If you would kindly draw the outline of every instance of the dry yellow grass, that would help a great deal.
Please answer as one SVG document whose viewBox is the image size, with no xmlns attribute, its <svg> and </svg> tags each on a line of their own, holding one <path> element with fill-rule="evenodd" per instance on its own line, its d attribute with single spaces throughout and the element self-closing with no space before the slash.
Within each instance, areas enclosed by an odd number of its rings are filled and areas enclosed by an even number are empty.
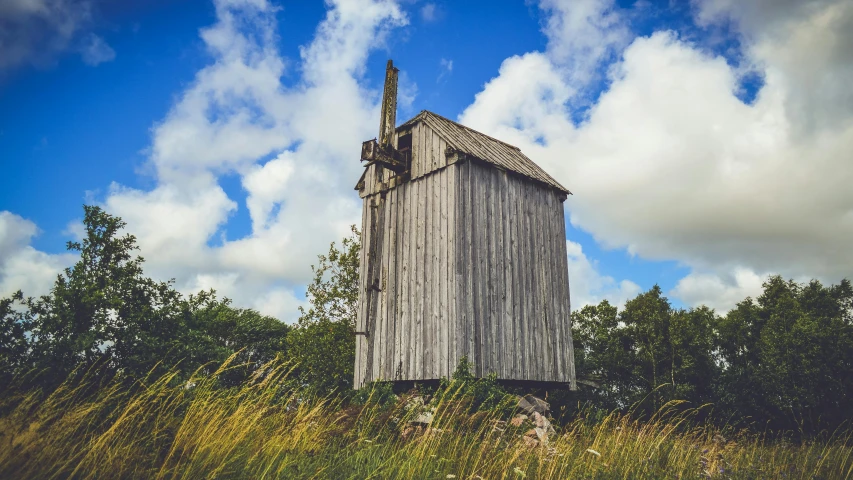
<svg viewBox="0 0 853 480">
<path fill-rule="evenodd" d="M 277 364 L 238 388 L 218 388 L 215 375 L 176 385 L 175 374 L 144 381 L 131 390 L 115 382 L 92 391 L 87 380 L 66 384 L 44 398 L 34 394 L 14 400 L 16 405 L 0 420 L 0 478 L 358 478 L 554 479 L 577 478 L 745 478 L 832 479 L 853 477 L 851 438 L 847 434 L 795 444 L 743 433 L 725 438 L 712 427 L 689 426 L 692 412 L 669 407 L 645 423 L 615 413 L 597 421 L 581 416 L 559 430 L 548 446 L 531 447 L 521 439 L 524 430 L 499 421 L 500 408 L 471 415 L 466 412 L 466 401 L 452 388 L 437 397 L 434 424 L 421 435 L 402 438 L 401 431 L 415 410 L 407 410 L 403 401 L 383 408 L 369 401 L 366 407 L 344 407 L 337 399 L 312 397 L 287 385 L 288 366 Z"/>
</svg>

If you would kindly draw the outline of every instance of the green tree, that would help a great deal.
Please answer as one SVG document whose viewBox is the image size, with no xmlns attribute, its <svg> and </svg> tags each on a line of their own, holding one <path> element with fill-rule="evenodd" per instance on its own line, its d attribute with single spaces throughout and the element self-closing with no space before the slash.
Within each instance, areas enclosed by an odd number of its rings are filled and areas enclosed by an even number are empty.
<svg viewBox="0 0 853 480">
<path fill-rule="evenodd" d="M 230 375 L 236 380 L 286 350 L 287 325 L 251 310 L 232 308 L 228 299 L 218 299 L 212 290 L 185 298 L 168 282 L 155 281 L 143 275 L 143 258 L 132 254 L 137 249 L 135 236 L 122 233 L 126 223 L 95 206 L 84 206 L 84 222 L 86 235 L 82 242 L 68 242 L 68 249 L 79 253 L 79 261 L 58 276 L 49 294 L 38 298 L 25 298 L 21 292 L 0 301 L 0 364 L 3 368 L 1 380 L 7 383 L 16 375 L 36 380 L 39 385 L 49 387 L 65 379 L 73 370 L 98 364 L 103 375 L 122 371 L 128 378 L 140 378 L 156 366 L 164 370 L 179 364 L 187 376 L 202 365 L 212 363 L 211 368 L 235 352 L 240 352 L 238 361 L 245 365 Z"/>
<path fill-rule="evenodd" d="M 354 366 L 355 345 L 354 330 L 358 298 L 360 234 L 353 225 L 351 236 L 342 240 L 340 250 L 333 241 L 327 254 L 318 256 L 318 266 L 311 266 L 315 276 L 307 289 L 309 304 L 308 310 L 301 307 L 298 323 L 288 334 L 289 355 L 298 365 L 296 372 L 299 382 L 323 395 L 335 391 L 343 392 L 352 389 Z"/>
<path fill-rule="evenodd" d="M 687 310 L 674 310 L 657 285 L 627 302 L 625 308 L 620 312 L 605 300 L 598 305 L 588 306 L 573 314 L 572 322 L 575 351 L 576 372 L 579 378 L 593 380 L 601 386 L 582 392 L 583 398 L 602 408 L 627 408 L 632 406 L 642 411 L 654 412 L 670 400 L 686 400 L 697 406 L 712 400 L 711 386 L 718 374 L 713 354 L 714 342 L 714 328 L 717 318 L 713 311 L 705 307 Z"/>
<path fill-rule="evenodd" d="M 755 300 L 748 298 L 739 304 L 721 322 L 718 343 L 724 369 L 718 387 L 718 395 L 722 406 L 732 418 L 745 418 L 763 427 L 808 432 L 834 427 L 851 418 L 849 406 L 853 401 L 853 290 L 848 279 L 828 288 L 814 280 L 804 285 L 773 275 L 763 284 L 764 292 Z"/>
<path fill-rule="evenodd" d="M 235 367 L 219 377 L 231 386 L 237 384 L 266 363 L 286 354 L 287 350 L 287 337 L 291 327 L 275 318 L 263 315 L 252 309 L 234 308 L 228 298 L 220 299 L 215 296 L 215 292 L 211 291 L 189 296 L 187 301 L 191 314 L 188 318 L 187 332 L 190 339 L 187 343 L 185 354 L 189 364 L 196 365 L 212 361 L 214 365 L 236 353 Z"/>
<path fill-rule="evenodd" d="M 134 235 L 119 235 L 125 224 L 120 218 L 109 215 L 98 207 L 86 206 L 84 220 L 86 235 L 82 242 L 68 242 L 67 248 L 80 254 L 76 264 L 57 277 L 49 295 L 25 299 L 19 294 L 24 312 L 5 320 L 28 330 L 26 359 L 18 364 L 20 368 L 39 371 L 41 380 L 49 384 L 63 380 L 73 368 L 103 362 L 114 370 L 121 369 L 133 374 L 141 374 L 152 365 L 146 359 L 166 357 L 169 352 L 182 349 L 180 295 L 166 282 L 156 282 L 143 276 L 141 266 L 144 259 L 131 253 L 137 249 Z"/>
</svg>

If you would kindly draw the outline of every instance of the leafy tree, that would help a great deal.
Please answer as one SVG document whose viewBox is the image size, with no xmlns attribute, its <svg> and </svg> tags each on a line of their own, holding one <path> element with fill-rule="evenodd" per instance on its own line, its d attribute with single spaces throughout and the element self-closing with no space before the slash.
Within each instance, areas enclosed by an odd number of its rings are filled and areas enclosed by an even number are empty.
<svg viewBox="0 0 853 480">
<path fill-rule="evenodd" d="M 318 256 L 319 264 L 311 267 L 315 277 L 307 287 L 309 309 L 300 308 L 301 313 L 298 323 L 288 335 L 289 354 L 299 365 L 296 372 L 301 384 L 325 394 L 335 391 L 342 392 L 352 389 L 353 384 L 355 345 L 354 328 L 357 309 L 359 268 L 360 234 L 353 225 L 351 237 L 343 239 L 340 249 L 332 242 L 328 254 Z"/>
<path fill-rule="evenodd" d="M 22 304 L 17 313 L 4 312 L 4 327 L 13 326 L 12 331 L 26 329 L 27 348 L 25 353 L 19 352 L 18 368 L 39 370 L 41 380 L 49 385 L 61 381 L 74 367 L 104 362 L 114 370 L 121 369 L 134 374 L 141 374 L 152 365 L 146 359 L 161 359 L 174 350 L 182 348 L 180 295 L 166 282 L 156 282 L 142 275 L 143 258 L 131 255 L 136 248 L 135 237 L 129 234 L 118 236 L 126 223 L 97 207 L 86 206 L 84 221 L 87 237 L 81 242 L 68 242 L 67 248 L 80 254 L 78 262 L 58 276 L 49 294 L 38 298 L 25 298 L 20 294 L 15 296 Z"/>
<path fill-rule="evenodd" d="M 773 429 L 793 429 L 805 432 L 834 427 L 851 418 L 849 407 L 853 400 L 853 288 L 847 279 L 837 286 L 825 287 L 815 280 L 804 286 L 774 275 L 764 283 L 764 293 L 755 300 L 748 298 L 739 304 L 721 322 L 718 342 L 723 369 L 718 387 L 718 397 L 723 407 L 733 419 L 744 418 Z"/>
<path fill-rule="evenodd" d="M 588 306 L 573 314 L 573 332 L 577 376 L 597 381 L 601 387 L 582 393 L 585 399 L 602 408 L 626 408 L 631 406 L 650 412 L 656 411 L 668 401 L 676 399 L 687 400 L 697 406 L 712 399 L 711 385 L 716 375 L 716 366 L 713 358 L 715 314 L 706 307 L 688 310 L 674 310 L 657 286 L 627 302 L 624 310 L 620 312 L 605 300 L 595 306 Z"/>
<path fill-rule="evenodd" d="M 632 387 L 632 366 L 630 358 L 631 340 L 624 329 L 619 326 L 617 307 L 611 305 L 606 299 L 597 305 L 588 305 L 572 313 L 572 329 L 576 374 L 578 378 L 590 381 L 599 386 L 591 389 L 583 386 L 579 394 L 581 398 L 601 408 L 610 409 L 627 406 L 623 397 Z"/>
<path fill-rule="evenodd" d="M 236 358 L 232 364 L 236 366 L 224 374 L 220 375 L 220 379 L 230 385 L 235 385 L 266 363 L 287 353 L 287 336 L 292 327 L 275 318 L 263 315 L 252 309 L 232 308 L 230 299 L 220 299 L 215 296 L 215 292 L 209 291 L 190 296 L 187 301 L 191 315 L 187 316 L 188 347 L 184 353 L 188 365 L 201 365 L 207 362 L 213 362 L 212 366 L 236 353 Z"/>
<path fill-rule="evenodd" d="M 239 361 L 246 362 L 244 374 L 285 350 L 288 327 L 275 319 L 263 316 L 254 311 L 232 308 L 228 299 L 219 300 L 212 291 L 185 298 L 173 288 L 172 282 L 157 282 L 143 275 L 143 258 L 132 254 L 137 249 L 135 236 L 122 233 L 126 223 L 95 206 L 84 206 L 86 235 L 82 242 L 68 242 L 67 248 L 80 254 L 78 262 L 58 276 L 49 294 L 38 298 L 25 298 L 21 292 L 0 301 L 0 359 L 4 383 L 24 374 L 38 385 L 49 387 L 65 379 L 73 370 L 98 364 L 103 375 L 122 371 L 128 378 L 139 378 L 159 364 L 163 370 L 179 363 L 187 375 L 203 364 L 220 362 L 236 351 L 241 351 Z"/>
</svg>

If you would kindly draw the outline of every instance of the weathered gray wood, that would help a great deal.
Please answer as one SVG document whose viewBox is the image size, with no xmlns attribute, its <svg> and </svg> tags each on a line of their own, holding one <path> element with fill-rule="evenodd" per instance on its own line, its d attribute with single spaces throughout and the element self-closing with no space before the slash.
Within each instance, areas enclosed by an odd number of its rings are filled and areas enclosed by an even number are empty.
<svg viewBox="0 0 853 480">
<path fill-rule="evenodd" d="M 555 268 L 551 265 L 547 265 L 545 269 L 545 283 L 547 287 L 545 300 L 546 304 L 546 321 L 550 340 L 549 344 L 550 348 L 549 355 L 550 367 L 549 378 L 560 378 L 561 374 L 560 357 L 560 350 L 556 345 L 561 345 L 555 306 L 555 287 L 558 280 L 555 276 Z M 551 192 L 546 192 L 543 201 L 542 221 L 545 228 L 545 236 L 543 240 L 545 244 L 545 257 L 547 263 L 555 263 L 555 238 L 556 228 L 553 214 L 555 207 L 554 201 L 555 197 Z"/>
<path fill-rule="evenodd" d="M 395 344 L 396 312 L 396 293 L 397 221 L 396 188 L 388 192 L 386 200 L 389 206 L 388 229 L 388 240 L 386 244 L 387 258 L 386 282 L 383 286 L 384 294 L 386 299 L 385 312 L 385 324 L 383 344 L 383 356 L 381 378 L 385 380 L 393 380 L 393 366 L 396 362 L 394 348 Z"/>
<path fill-rule="evenodd" d="M 456 282 L 454 288 L 455 304 L 454 321 L 456 325 L 456 357 L 453 368 L 463 356 L 467 356 L 467 340 L 465 334 L 465 325 L 467 321 L 467 310 L 465 301 L 467 297 L 466 284 L 466 275 L 468 263 L 467 258 L 466 240 L 467 236 L 466 232 L 467 220 L 465 213 L 466 196 L 462 186 L 464 182 L 464 169 L 458 162 L 454 168 L 450 170 L 454 172 L 455 182 L 454 192 L 455 198 L 455 205 L 453 209 L 456 217 L 453 242 L 454 248 Z"/>
<path fill-rule="evenodd" d="M 431 174 L 433 178 L 432 201 L 431 209 L 432 215 L 432 223 L 430 234 L 432 241 L 431 259 L 432 264 L 430 288 L 431 294 L 431 319 L 432 349 L 433 347 L 431 369 L 427 378 L 437 378 L 440 371 L 441 356 L 440 289 L 443 282 L 440 276 L 441 224 L 441 171 L 436 171 Z"/>
<path fill-rule="evenodd" d="M 513 371 L 512 379 L 519 379 L 524 378 L 522 372 L 523 368 L 524 350 L 523 344 L 524 340 L 521 330 L 520 311 L 519 302 L 523 293 L 519 285 L 518 252 L 518 209 L 519 205 L 517 189 L 517 184 L 508 177 L 508 190 L 511 202 L 508 206 L 510 220 L 508 224 L 510 240 L 510 247 L 508 255 L 510 266 L 509 270 L 512 275 L 511 282 L 512 301 L 510 306 L 512 318 L 512 326 L 514 346 Z"/>
<path fill-rule="evenodd" d="M 437 240 L 437 256 L 438 260 L 437 279 L 437 294 L 438 300 L 437 317 L 438 321 L 437 328 L 438 341 L 437 365 L 434 374 L 439 377 L 445 374 L 447 359 L 447 338 L 446 334 L 448 321 L 446 309 L 448 280 L 447 275 L 447 221 L 446 204 L 447 170 L 439 170 L 434 174 L 438 176 L 439 192 L 437 202 L 437 209 L 439 221 L 435 233 Z"/>
<path fill-rule="evenodd" d="M 507 282 L 508 258 L 506 248 L 507 235 L 506 220 L 507 194 L 506 173 L 498 170 L 495 188 L 498 201 L 495 235 L 497 239 L 497 252 L 496 281 L 499 285 L 497 296 L 498 302 L 496 316 L 500 325 L 499 374 L 501 378 L 511 378 L 511 369 L 512 361 L 511 352 L 512 344 L 509 338 L 511 331 L 511 322 L 506 310 L 507 300 L 511 296 L 510 287 Z"/>
<path fill-rule="evenodd" d="M 418 346 L 421 348 L 419 370 L 417 374 L 420 379 L 424 379 L 424 373 L 431 361 L 430 334 L 430 328 L 431 318 L 430 314 L 431 294 L 429 281 L 432 264 L 430 258 L 432 246 L 429 232 L 431 228 L 431 196 L 432 178 L 427 179 L 418 179 L 422 189 L 420 193 L 422 204 L 421 216 L 423 221 L 419 235 L 422 245 L 420 261 L 421 272 L 420 276 L 421 280 L 420 308 L 421 318 L 420 330 L 421 340 Z"/>
<path fill-rule="evenodd" d="M 411 285 L 413 264 L 412 260 L 413 240 L 412 236 L 414 216 L 413 201 L 413 183 L 405 184 L 406 197 L 404 201 L 407 213 L 404 217 L 403 248 L 404 256 L 402 260 L 403 264 L 403 278 L 401 282 L 402 293 L 401 300 L 401 350 L 400 371 L 401 379 L 410 379 L 410 363 L 412 358 L 411 325 L 412 321 L 411 312 L 412 296 L 413 292 Z"/>
<path fill-rule="evenodd" d="M 474 167 L 471 163 L 472 188 L 474 192 L 474 205 L 475 217 L 472 221 L 474 229 L 474 246 L 476 258 L 474 279 L 475 299 L 474 321 L 476 325 L 475 332 L 474 353 L 476 360 L 476 375 L 480 377 L 487 375 L 488 358 L 486 339 L 487 324 L 486 303 L 487 288 L 483 280 L 488 271 L 487 259 L 486 234 L 484 226 L 485 206 L 484 198 L 483 171 Z"/>
<path fill-rule="evenodd" d="M 478 350 L 476 343 L 477 320 L 475 316 L 476 291 L 474 283 L 477 267 L 477 259 L 475 255 L 475 220 L 474 215 L 476 210 L 474 206 L 474 178 L 470 161 L 463 164 L 464 170 L 464 186 L 466 221 L 466 241 L 465 248 L 466 272 L 465 276 L 466 284 L 465 306 L 466 312 L 465 330 L 466 342 L 466 354 L 476 372 Z"/>
<path fill-rule="evenodd" d="M 369 168 L 364 180 L 363 199 L 361 272 L 356 329 L 371 333 L 356 339 L 355 385 L 378 379 L 421 380 L 451 375 L 460 357 L 467 356 L 479 377 L 492 372 L 505 379 L 572 382 L 574 367 L 571 346 L 565 231 L 561 192 L 544 188 L 542 184 L 478 161 L 464 158 L 447 166 L 446 141 L 438 132 L 417 124 L 412 127 L 413 143 L 412 179 L 400 182 L 388 171 Z"/>
<path fill-rule="evenodd" d="M 413 320 L 413 333 L 412 337 L 413 345 L 413 355 L 412 368 L 410 374 L 412 379 L 420 379 L 422 370 L 423 350 L 422 344 L 423 340 L 423 316 L 424 294 L 423 290 L 424 262 L 424 244 L 423 239 L 425 210 L 424 205 L 425 195 L 424 182 L 419 179 L 413 183 L 414 189 L 414 200 L 417 206 L 414 216 L 415 230 L 415 256 L 413 260 L 414 266 Z"/>
<path fill-rule="evenodd" d="M 442 207 L 446 216 L 444 223 L 444 244 L 446 248 L 444 263 L 444 273 L 446 284 L 443 293 L 444 306 L 445 338 L 445 363 L 443 376 L 450 377 L 456 362 L 456 327 L 457 319 L 455 305 L 456 280 L 455 263 L 455 243 L 454 228 L 456 224 L 455 211 L 455 171 L 444 169 L 446 181 Z M 445 158 L 443 152 L 442 148 L 442 158 Z"/>
<path fill-rule="evenodd" d="M 532 240 L 530 232 L 530 212 L 529 197 L 523 194 L 520 198 L 522 209 L 521 228 L 522 233 L 521 237 L 523 241 L 522 250 L 522 263 L 521 267 L 524 296 L 523 317 L 525 324 L 525 333 L 526 341 L 525 348 L 526 370 L 525 372 L 526 378 L 537 379 L 536 370 L 536 362 L 533 361 L 533 357 L 536 353 L 536 340 L 531 300 L 534 292 L 530 270 L 531 270 L 533 259 L 531 255 L 532 247 Z"/>
<path fill-rule="evenodd" d="M 435 131 L 431 130 L 432 138 L 430 143 L 432 152 L 431 154 L 432 158 L 432 166 L 433 170 L 438 170 L 443 166 L 441 160 L 442 155 L 440 151 L 440 147 L 441 139 Z"/>
</svg>

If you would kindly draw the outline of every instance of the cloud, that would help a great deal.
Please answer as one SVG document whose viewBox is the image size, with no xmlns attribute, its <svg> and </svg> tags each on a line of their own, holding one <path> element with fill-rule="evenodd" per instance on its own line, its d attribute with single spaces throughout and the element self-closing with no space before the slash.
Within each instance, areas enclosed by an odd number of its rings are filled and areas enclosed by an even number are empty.
<svg viewBox="0 0 853 480">
<path fill-rule="evenodd" d="M 560 68 L 566 82 L 577 88 L 588 84 L 594 77 L 597 69 L 601 63 L 620 51 L 630 40 L 630 33 L 613 1 L 607 0 L 541 0 L 538 6 L 547 14 L 543 30 L 548 39 L 547 47 L 545 52 L 554 65 Z"/>
<path fill-rule="evenodd" d="M 566 240 L 572 311 L 576 311 L 587 305 L 597 304 L 606 299 L 612 304 L 621 308 L 626 301 L 641 293 L 641 288 L 637 284 L 629 280 L 617 281 L 610 276 L 602 275 L 597 269 L 595 262 L 591 262 L 589 258 L 583 253 L 582 246 L 578 243 Z"/>
<path fill-rule="evenodd" d="M 432 3 L 426 3 L 422 8 L 421 6 L 420 12 L 422 19 L 427 22 L 431 22 L 436 21 L 439 17 L 441 13 L 440 9 L 436 4 Z"/>
<path fill-rule="evenodd" d="M 740 60 L 760 73 L 765 81 L 751 104 L 739 99 L 744 70 L 667 30 L 636 38 L 619 51 L 621 35 L 609 2 L 568 4 L 557 7 L 547 0 L 541 6 L 552 14 L 544 29 L 550 40 L 546 51 L 510 57 L 459 118 L 464 123 L 517 145 L 576 194 L 566 202 L 573 225 L 591 233 L 606 248 L 621 248 L 649 260 L 675 260 L 694 269 L 675 291 L 680 295 L 724 308 L 732 306 L 733 296 L 754 290 L 754 279 L 747 281 L 743 271 L 777 273 L 790 277 L 814 277 L 834 282 L 853 271 L 853 188 L 853 162 L 848 161 L 853 145 L 853 105 L 848 86 L 853 80 L 849 44 L 853 7 L 849 2 L 786 3 L 764 21 L 762 16 L 775 2 L 698 2 L 696 10 L 700 23 L 733 18 L 743 45 Z M 592 54 L 606 65 L 608 85 L 577 124 L 571 106 L 583 102 L 584 79 L 594 77 L 565 70 L 567 65 L 579 65 L 582 72 L 592 71 L 582 56 L 599 38 L 621 55 L 608 62 L 609 54 Z M 590 43 L 570 32 L 576 18 L 581 18 Z"/>
<path fill-rule="evenodd" d="M 37 250 L 30 245 L 31 241 L 38 233 L 38 229 L 34 223 L 8 211 L 0 211 L 0 298 L 4 298 L 21 289 L 26 296 L 34 296 L 47 293 L 55 280 L 57 275 L 64 268 L 72 264 L 76 257 L 70 254 L 51 255 Z"/>
<path fill-rule="evenodd" d="M 355 0 L 329 2 L 327 15 L 318 26 L 313 41 L 301 47 L 299 65 L 290 65 L 281 55 L 274 6 L 264 1 L 224 0 L 215 2 L 217 22 L 200 33 L 212 60 L 179 95 L 166 117 L 153 127 L 149 161 L 158 185 L 148 192 L 114 185 L 104 201 L 107 210 L 122 217 L 137 237 L 150 274 L 158 278 L 175 278 L 177 288 L 187 293 L 210 287 L 235 300 L 236 305 L 252 308 L 290 322 L 296 318 L 302 287 L 311 277 L 310 263 L 332 242 L 349 234 L 349 225 L 359 222 L 361 203 L 353 189 L 362 169 L 352 152 L 363 140 L 375 136 L 374 125 L 378 125 L 379 92 L 367 89 L 361 80 L 369 52 L 384 46 L 389 30 L 406 24 L 406 17 L 393 1 Z M 230 216 L 245 208 L 251 220 L 251 233 L 235 239 L 226 234 Z M 219 184 L 220 175 L 238 175 L 246 195 L 245 205 L 229 198 Z M 288 68 L 301 72 L 301 78 L 291 86 L 281 83 Z"/>
<path fill-rule="evenodd" d="M 680 299 L 688 305 L 705 305 L 714 309 L 720 314 L 724 314 L 738 303 L 748 297 L 757 298 L 763 291 L 762 283 L 767 279 L 767 275 L 760 275 L 749 269 L 743 268 L 736 268 L 730 273 L 702 273 L 692 272 L 680 280 L 675 287 L 669 294 Z"/>
<path fill-rule="evenodd" d="M 94 34 L 89 34 L 85 40 L 81 51 L 82 59 L 87 65 L 96 66 L 101 63 L 112 61 L 116 55 L 114 50 L 100 37 Z"/>
<path fill-rule="evenodd" d="M 89 28 L 92 22 L 92 3 L 87 0 L 9 0 L 0 3 L 0 71 L 26 64 L 41 66 L 50 64 L 58 53 L 73 47 L 75 40 L 81 32 Z"/>
<path fill-rule="evenodd" d="M 452 73 L 453 67 L 453 60 L 449 60 L 441 57 L 439 64 L 441 70 L 438 76 L 436 81 L 440 82 Z"/>
</svg>

